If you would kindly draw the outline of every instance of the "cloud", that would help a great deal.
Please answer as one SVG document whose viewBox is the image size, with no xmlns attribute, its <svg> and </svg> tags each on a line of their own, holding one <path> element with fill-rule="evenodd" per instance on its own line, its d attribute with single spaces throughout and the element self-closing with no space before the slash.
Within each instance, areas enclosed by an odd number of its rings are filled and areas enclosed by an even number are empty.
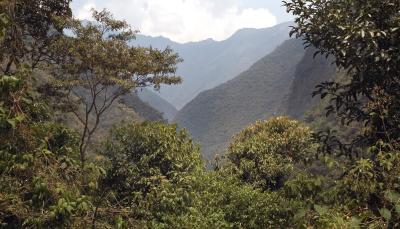
<svg viewBox="0 0 400 229">
<path fill-rule="evenodd" d="M 244 8 L 239 0 L 139 0 L 75 0 L 73 4 L 74 15 L 81 19 L 89 19 L 90 11 L 91 8 L 101 9 L 106 8 L 112 12 L 117 18 L 127 20 L 135 29 L 139 29 L 142 34 L 157 36 L 164 36 L 179 42 L 197 41 L 212 38 L 216 40 L 222 40 L 227 38 L 240 28 L 261 28 L 273 26 L 277 23 L 276 17 L 266 8 Z"/>
<path fill-rule="evenodd" d="M 91 9 L 96 8 L 96 3 L 95 5 L 94 1 L 88 1 L 82 5 L 79 8 L 75 8 L 74 11 L 75 16 L 80 19 L 90 19 L 91 17 Z"/>
</svg>

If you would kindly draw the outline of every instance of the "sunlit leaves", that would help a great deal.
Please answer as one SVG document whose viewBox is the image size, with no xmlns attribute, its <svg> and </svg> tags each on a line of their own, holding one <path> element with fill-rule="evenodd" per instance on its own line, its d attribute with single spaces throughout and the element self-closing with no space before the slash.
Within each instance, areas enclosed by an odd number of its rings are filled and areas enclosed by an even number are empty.
<svg viewBox="0 0 400 229">
<path fill-rule="evenodd" d="M 229 148 L 229 152 L 227 156 L 229 162 L 232 163 L 239 177 L 245 182 L 253 183 L 257 187 L 264 189 L 273 189 L 280 188 L 287 177 L 293 169 L 295 163 L 306 161 L 312 157 L 312 153 L 315 148 L 310 130 L 297 121 L 283 117 L 279 117 L 263 122 L 258 122 L 245 129 L 234 138 Z"/>
<path fill-rule="evenodd" d="M 160 50 L 151 48 L 135 47 L 130 47 L 129 42 L 135 38 L 135 33 L 126 22 L 113 19 L 110 13 L 106 11 L 99 12 L 95 11 L 93 13 L 96 22 L 88 22 L 84 24 L 78 21 L 71 20 L 66 26 L 74 34 L 71 36 L 63 36 L 53 46 L 53 50 L 58 53 L 58 67 L 55 71 L 59 80 L 63 82 L 66 87 L 77 86 L 83 86 L 89 89 L 91 85 L 115 86 L 123 88 L 126 91 L 139 87 L 154 86 L 158 89 L 161 84 L 174 84 L 180 82 L 180 78 L 175 76 L 176 68 L 176 64 L 180 62 L 178 55 L 168 48 L 164 50 Z M 67 84 L 67 82 L 76 82 L 73 84 Z"/>
<path fill-rule="evenodd" d="M 57 39 L 51 46 L 52 53 L 55 53 L 51 67 L 54 79 L 50 86 L 58 91 L 57 104 L 62 104 L 66 112 L 71 112 L 79 121 L 82 126 L 82 136 L 80 145 L 81 163 L 85 164 L 87 148 L 91 143 L 92 137 L 101 122 L 101 118 L 120 97 L 137 89 L 151 86 L 157 89 L 163 84 L 176 84 L 181 82 L 180 77 L 176 76 L 176 65 L 182 60 L 170 49 L 160 50 L 151 48 L 137 47 L 131 47 L 130 43 L 135 37 L 135 33 L 126 22 L 114 19 L 108 11 L 93 11 L 94 22 L 83 22 L 73 19 L 64 21 L 64 26 L 71 34 L 65 34 Z M 85 106 L 84 113 L 76 110 L 77 104 Z"/>
<path fill-rule="evenodd" d="M 2 0 L 0 3 L 0 35 L 1 39 L 0 50 L 0 58 L 1 62 L 0 69 L 3 74 L 14 74 L 19 67 L 23 63 L 28 65 L 32 68 L 36 68 L 39 64 L 49 60 L 52 55 L 49 49 L 49 45 L 54 39 L 60 35 L 63 28 L 54 18 L 57 17 L 65 19 L 71 17 L 72 13 L 69 6 L 70 0 Z"/>
<path fill-rule="evenodd" d="M 111 166 L 108 172 L 108 176 L 105 180 L 105 185 L 109 185 L 119 192 L 119 198 L 126 199 L 132 199 L 130 193 L 141 192 L 144 196 L 154 186 L 160 185 L 161 183 L 180 179 L 202 169 L 202 164 L 198 147 L 189 139 L 185 130 L 178 131 L 176 125 L 168 125 L 161 123 L 154 123 L 147 122 L 140 124 L 130 124 L 113 130 L 110 138 L 105 147 L 104 154 L 110 158 Z"/>
</svg>

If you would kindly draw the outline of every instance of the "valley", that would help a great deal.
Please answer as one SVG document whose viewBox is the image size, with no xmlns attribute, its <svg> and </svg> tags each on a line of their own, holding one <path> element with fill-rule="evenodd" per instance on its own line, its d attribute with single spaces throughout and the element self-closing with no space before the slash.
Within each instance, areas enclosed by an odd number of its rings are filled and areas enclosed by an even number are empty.
<svg viewBox="0 0 400 229">
<path fill-rule="evenodd" d="M 316 85 L 324 81 L 334 79 L 337 69 L 331 64 L 332 60 L 328 60 L 321 56 L 314 57 L 315 49 L 305 50 L 300 40 L 286 38 L 279 33 L 289 29 L 290 23 L 284 23 L 273 28 L 258 30 L 247 30 L 239 31 L 228 40 L 220 42 L 222 44 L 239 42 L 236 48 L 229 47 L 230 51 L 229 56 L 218 53 L 221 49 L 216 42 L 211 40 L 189 44 L 178 44 L 164 38 L 158 38 L 138 37 L 137 43 L 144 46 L 148 42 L 159 48 L 170 46 L 181 51 L 184 62 L 180 65 L 183 78 L 183 85 L 175 86 L 175 89 L 165 87 L 159 92 L 144 91 L 139 93 L 139 97 L 145 101 L 156 96 L 173 101 L 174 93 L 181 99 L 193 98 L 179 110 L 173 111 L 169 105 L 168 118 L 169 122 L 176 123 L 182 128 L 187 129 L 195 141 L 200 144 L 204 159 L 212 161 L 216 155 L 223 155 L 232 136 L 248 125 L 258 120 L 263 120 L 273 117 L 285 115 L 301 120 L 305 113 L 309 111 L 319 103 L 319 99 L 311 97 Z M 254 53 L 256 45 L 266 45 L 252 40 L 261 41 L 264 37 L 264 43 L 274 38 L 274 42 Z M 165 109 L 164 103 L 149 103 L 161 112 Z M 246 37 L 253 44 L 248 44 L 238 37 Z M 207 60 L 214 60 L 212 66 L 203 63 Z M 214 77 L 219 72 L 224 72 L 224 77 Z M 232 54 L 232 49 L 236 49 L 236 55 Z M 208 86 L 196 82 L 207 82 Z M 199 70 L 201 65 L 208 66 Z M 216 59 L 211 58 L 212 55 L 217 55 Z M 192 66 L 200 66 L 196 68 Z"/>
</svg>

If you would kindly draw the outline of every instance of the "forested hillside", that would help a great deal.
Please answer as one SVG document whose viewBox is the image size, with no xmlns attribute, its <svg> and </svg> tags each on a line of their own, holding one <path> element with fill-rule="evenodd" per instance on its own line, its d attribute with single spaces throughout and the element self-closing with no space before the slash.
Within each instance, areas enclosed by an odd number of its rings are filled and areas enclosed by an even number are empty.
<svg viewBox="0 0 400 229">
<path fill-rule="evenodd" d="M 194 139 L 199 142 L 202 147 L 205 158 L 211 160 L 216 152 L 222 152 L 233 135 L 249 124 L 258 120 L 280 115 L 283 114 L 282 104 L 289 93 L 290 86 L 295 76 L 296 64 L 300 61 L 304 54 L 304 50 L 300 41 L 293 40 L 289 40 L 280 45 L 275 51 L 260 60 L 247 70 L 232 80 L 208 91 L 203 92 L 178 112 L 175 120 L 180 127 L 188 129 Z"/>
<path fill-rule="evenodd" d="M 227 83 L 202 93 L 182 109 L 176 117 L 175 121 L 182 127 L 187 128 L 195 140 L 200 142 L 204 155 L 208 159 L 213 159 L 216 153 L 222 153 L 233 135 L 246 126 L 258 120 L 262 120 L 281 115 L 288 115 L 298 119 L 319 102 L 318 98 L 312 98 L 312 93 L 317 85 L 323 81 L 333 78 L 336 72 L 336 68 L 329 61 L 322 57 L 313 58 L 315 50 L 309 49 L 305 52 L 300 41 L 290 40 L 285 42 L 272 53 L 261 59 L 246 71 Z"/>
<path fill-rule="evenodd" d="M 201 93 L 178 114 L 176 120 L 191 131 L 159 120 L 162 116 L 132 92 L 182 83 L 177 71 L 182 59 L 173 49 L 148 47 L 132 45 L 137 33 L 127 22 L 117 19 L 106 9 L 92 11 L 92 21 L 81 21 L 73 16 L 70 0 L 2 0 L 0 4 L 0 228 L 115 228 L 119 229 L 132 228 L 222 228 L 318 228 L 400 228 L 400 2 L 396 0 L 341 1 L 289 0 L 282 3 L 295 18 L 291 33 L 294 39 L 288 40 L 233 79 L 215 88 Z M 222 149 L 221 156 L 210 163 L 203 156 L 211 158 L 216 149 Z M 252 49 L 250 43 L 241 40 L 236 48 Z M 188 45 L 207 45 L 216 42 L 208 40 Z M 281 114 L 304 118 L 307 123 Z M 271 34 L 267 34 L 265 40 L 271 43 Z"/>
<path fill-rule="evenodd" d="M 136 92 L 136 93 L 141 100 L 146 103 L 159 112 L 162 113 L 164 119 L 170 121 L 174 118 L 178 111 L 174 106 L 167 101 L 163 99 L 159 93 L 148 89 L 143 89 Z"/>
<path fill-rule="evenodd" d="M 136 40 L 131 43 L 134 45 L 139 45 L 145 47 L 165 48 L 169 46 L 177 52 L 184 61 L 178 65 L 178 69 L 177 74 L 182 76 L 183 83 L 178 86 L 166 86 L 161 91 L 160 96 L 172 104 L 179 110 L 201 92 L 219 85 L 233 78 L 247 69 L 258 60 L 272 51 L 285 40 L 289 39 L 288 35 L 291 23 L 283 23 L 271 28 L 259 29 L 244 29 L 240 30 L 226 40 L 218 42 L 211 39 L 199 42 L 193 42 L 182 44 L 173 42 L 168 39 L 161 37 L 156 38 L 138 35 Z"/>
<path fill-rule="evenodd" d="M 284 113 L 296 119 L 303 119 L 305 114 L 320 103 L 320 97 L 313 97 L 312 95 L 318 85 L 325 81 L 332 80 L 337 78 L 337 69 L 332 59 L 326 59 L 325 57 L 318 55 L 314 57 L 314 53 L 318 50 L 312 48 L 308 48 L 303 58 L 297 65 L 294 79 L 290 86 L 290 94 L 287 99 L 286 105 L 286 110 Z"/>
</svg>

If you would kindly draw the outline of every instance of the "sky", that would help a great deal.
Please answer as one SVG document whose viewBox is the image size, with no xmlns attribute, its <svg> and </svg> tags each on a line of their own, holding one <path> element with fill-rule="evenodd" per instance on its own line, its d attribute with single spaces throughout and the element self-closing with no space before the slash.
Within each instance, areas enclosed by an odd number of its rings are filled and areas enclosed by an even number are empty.
<svg viewBox="0 0 400 229">
<path fill-rule="evenodd" d="M 141 34 L 153 36 L 163 36 L 180 43 L 190 42 L 203 40 L 211 38 L 218 41 L 226 39 L 239 29 L 244 28 L 261 28 L 270 27 L 282 22 L 291 20 L 291 16 L 286 13 L 281 0 L 72 0 L 72 7 L 75 17 L 82 19 L 91 20 L 91 8 L 99 10 L 106 8 L 118 19 L 126 20 L 135 30 L 139 30 Z"/>
</svg>

